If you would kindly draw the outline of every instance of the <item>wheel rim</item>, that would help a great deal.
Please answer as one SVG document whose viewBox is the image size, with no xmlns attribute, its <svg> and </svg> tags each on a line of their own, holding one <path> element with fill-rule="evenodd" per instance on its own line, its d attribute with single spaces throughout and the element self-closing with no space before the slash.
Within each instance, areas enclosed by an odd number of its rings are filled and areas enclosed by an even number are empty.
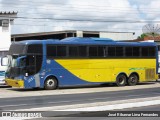
<svg viewBox="0 0 160 120">
<path fill-rule="evenodd" d="M 138 78 L 135 76 L 131 76 L 130 79 L 129 79 L 131 84 L 137 84 Z"/>
<path fill-rule="evenodd" d="M 136 81 L 135 77 L 131 77 L 130 82 L 132 83 L 136 83 Z"/>
<path fill-rule="evenodd" d="M 125 82 L 125 78 L 124 77 L 120 77 L 118 81 L 119 83 L 119 84 L 123 85 Z"/>
<path fill-rule="evenodd" d="M 47 82 L 47 86 L 52 87 L 56 84 L 55 83 L 53 79 L 49 79 Z"/>
</svg>

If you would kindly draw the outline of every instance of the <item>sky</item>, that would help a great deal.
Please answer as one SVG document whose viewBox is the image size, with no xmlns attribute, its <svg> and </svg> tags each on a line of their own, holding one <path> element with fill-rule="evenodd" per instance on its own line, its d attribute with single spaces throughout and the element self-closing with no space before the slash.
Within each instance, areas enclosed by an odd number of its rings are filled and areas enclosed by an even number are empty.
<svg viewBox="0 0 160 120">
<path fill-rule="evenodd" d="M 135 32 L 135 38 L 136 38 L 143 33 L 142 27 L 147 24 L 159 24 L 160 20 L 160 0 L 0 0 L 0 11 L 13 11 L 18 12 L 17 17 L 14 21 L 14 25 L 12 27 L 11 33 L 14 34 L 29 33 L 42 32 L 46 32 L 66 30 L 79 30 L 98 31 L 121 32 Z"/>
</svg>

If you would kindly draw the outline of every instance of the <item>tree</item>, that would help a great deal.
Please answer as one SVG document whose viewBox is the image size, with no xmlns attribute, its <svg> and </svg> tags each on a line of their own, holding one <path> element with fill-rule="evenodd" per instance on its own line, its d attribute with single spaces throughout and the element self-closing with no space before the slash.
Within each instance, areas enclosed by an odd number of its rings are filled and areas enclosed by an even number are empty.
<svg viewBox="0 0 160 120">
<path fill-rule="evenodd" d="M 139 37 L 138 35 L 138 39 L 144 39 L 145 35 L 146 37 L 147 35 L 143 33 L 143 35 L 142 33 Z"/>
</svg>

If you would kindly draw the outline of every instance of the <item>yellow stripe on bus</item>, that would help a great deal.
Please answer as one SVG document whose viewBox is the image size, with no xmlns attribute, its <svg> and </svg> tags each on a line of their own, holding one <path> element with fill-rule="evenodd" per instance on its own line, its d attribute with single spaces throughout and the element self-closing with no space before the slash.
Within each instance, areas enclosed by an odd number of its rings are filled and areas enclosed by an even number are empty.
<svg viewBox="0 0 160 120">
<path fill-rule="evenodd" d="M 117 75 L 122 72 L 127 74 L 128 77 L 132 72 L 137 72 L 139 75 L 141 81 L 146 81 L 145 78 L 145 69 L 152 68 L 156 68 L 156 59 L 62 59 L 54 60 L 61 65 L 70 72 L 79 78 L 86 81 L 91 82 L 115 82 L 116 80 Z M 156 69 L 155 70 L 156 72 Z"/>
<path fill-rule="evenodd" d="M 15 87 L 24 88 L 24 81 L 22 80 L 17 80 L 9 79 L 5 79 L 6 84 L 10 86 Z"/>
</svg>

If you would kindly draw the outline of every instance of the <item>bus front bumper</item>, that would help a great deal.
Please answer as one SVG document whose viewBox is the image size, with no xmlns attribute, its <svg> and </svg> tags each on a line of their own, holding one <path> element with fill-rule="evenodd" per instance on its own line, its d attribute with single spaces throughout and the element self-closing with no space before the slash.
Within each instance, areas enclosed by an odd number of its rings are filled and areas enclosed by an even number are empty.
<svg viewBox="0 0 160 120">
<path fill-rule="evenodd" d="M 15 87 L 24 88 L 24 81 L 22 80 L 17 80 L 9 79 L 5 79 L 5 83 L 10 86 Z"/>
</svg>

